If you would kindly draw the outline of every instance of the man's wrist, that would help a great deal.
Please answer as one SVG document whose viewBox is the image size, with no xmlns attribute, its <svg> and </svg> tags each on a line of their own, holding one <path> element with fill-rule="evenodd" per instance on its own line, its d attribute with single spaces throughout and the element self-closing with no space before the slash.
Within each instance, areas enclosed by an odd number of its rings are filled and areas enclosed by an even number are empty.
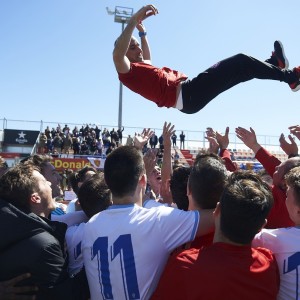
<svg viewBox="0 0 300 300">
<path fill-rule="evenodd" d="M 140 30 L 139 35 L 139 37 L 144 37 L 148 34 L 147 33 L 146 31 L 142 32 Z"/>
</svg>

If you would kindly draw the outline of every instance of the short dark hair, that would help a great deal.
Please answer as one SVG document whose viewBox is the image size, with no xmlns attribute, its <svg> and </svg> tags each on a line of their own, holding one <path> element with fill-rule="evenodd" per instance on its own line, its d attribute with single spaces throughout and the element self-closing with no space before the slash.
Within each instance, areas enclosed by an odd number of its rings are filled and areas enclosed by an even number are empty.
<svg viewBox="0 0 300 300">
<path fill-rule="evenodd" d="M 257 174 L 252 171 L 236 171 L 229 176 L 229 181 L 225 188 L 222 196 L 220 202 L 221 217 L 220 218 L 220 228 L 224 236 L 228 238 L 230 241 L 241 244 L 250 244 L 255 235 L 263 226 L 266 218 L 270 211 L 273 204 L 273 199 L 271 191 L 269 187 Z"/>
<path fill-rule="evenodd" d="M 211 209 L 215 208 L 217 204 L 220 200 L 228 176 L 226 168 L 221 158 L 213 153 L 203 154 L 197 155 L 193 166 L 190 173 L 188 185 L 194 201 L 195 201 L 200 208 L 205 209 Z"/>
<path fill-rule="evenodd" d="M 298 206 L 300 207 L 300 167 L 296 167 L 292 169 L 285 175 L 286 184 L 290 187 L 292 187 L 294 192 L 295 200 Z"/>
<path fill-rule="evenodd" d="M 83 182 L 85 181 L 85 177 L 87 173 L 87 172 L 92 171 L 96 173 L 97 173 L 97 169 L 91 166 L 85 166 L 77 172 L 73 172 L 68 175 L 68 180 L 72 188 L 72 189 L 75 193 L 77 196 L 79 188 L 78 185 L 79 182 Z"/>
<path fill-rule="evenodd" d="M 113 196 L 122 197 L 128 195 L 133 195 L 137 186 L 140 177 L 145 171 L 143 159 L 141 152 L 136 148 L 132 146 L 121 146 L 116 149 L 109 154 L 106 159 L 104 167 L 104 172 L 105 180 Z"/>
<path fill-rule="evenodd" d="M 107 185 L 104 180 L 104 176 L 103 173 L 97 173 L 87 180 L 83 182 L 82 186 L 78 189 L 78 199 L 82 208 L 86 215 L 90 218 L 94 215 L 106 209 L 111 203 L 111 193 Z"/>
<path fill-rule="evenodd" d="M 30 201 L 31 194 L 38 190 L 37 179 L 33 175 L 33 170 L 39 171 L 35 166 L 28 164 L 18 164 L 7 171 L 0 179 L 0 197 L 4 200 L 12 204 L 16 207 L 25 212 L 30 212 Z"/>
<path fill-rule="evenodd" d="M 45 155 L 35 154 L 21 160 L 20 162 L 26 164 L 31 164 L 38 168 L 38 170 L 41 174 L 45 173 L 43 171 L 45 167 L 49 163 L 51 163 L 52 157 L 46 154 Z"/>
<path fill-rule="evenodd" d="M 177 166 L 173 171 L 170 182 L 170 188 L 174 204 L 175 202 L 176 204 L 178 209 L 181 209 L 186 211 L 188 210 L 189 202 L 187 195 L 187 187 L 188 179 L 192 168 L 183 166 Z"/>
</svg>

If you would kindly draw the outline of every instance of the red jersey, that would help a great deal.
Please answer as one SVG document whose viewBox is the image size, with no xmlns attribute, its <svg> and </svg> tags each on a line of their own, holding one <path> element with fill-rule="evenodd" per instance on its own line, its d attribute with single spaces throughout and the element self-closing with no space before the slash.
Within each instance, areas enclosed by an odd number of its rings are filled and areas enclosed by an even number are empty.
<svg viewBox="0 0 300 300">
<path fill-rule="evenodd" d="M 180 300 L 184 299 L 195 300 L 203 299 L 208 300 L 224 299 L 237 300 L 275 300 L 279 289 L 279 274 L 277 264 L 273 255 L 269 250 L 262 248 L 252 248 L 249 246 L 238 246 L 222 243 L 214 243 L 213 245 L 199 249 L 192 249 L 186 250 L 177 255 L 170 258 L 167 264 L 158 286 L 151 299 L 165 299 Z"/>
<path fill-rule="evenodd" d="M 154 102 L 160 107 L 173 107 L 176 103 L 176 97 L 177 87 L 180 82 L 186 80 L 187 76 L 180 72 L 166 68 L 168 67 L 158 68 L 153 66 L 145 63 L 131 63 L 131 67 L 129 73 L 118 73 L 120 81 L 127 87 L 136 93 L 140 94 L 141 96 Z"/>
</svg>

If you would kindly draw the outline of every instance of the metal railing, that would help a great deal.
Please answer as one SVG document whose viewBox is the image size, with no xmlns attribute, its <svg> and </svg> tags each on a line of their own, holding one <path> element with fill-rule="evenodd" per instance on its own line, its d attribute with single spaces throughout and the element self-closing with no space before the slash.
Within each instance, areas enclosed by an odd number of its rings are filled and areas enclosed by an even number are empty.
<svg viewBox="0 0 300 300">
<path fill-rule="evenodd" d="M 96 125 L 102 130 L 106 127 L 109 131 L 113 128 L 117 129 L 119 127 L 116 125 L 106 125 L 94 123 L 75 123 L 56 121 L 46 121 L 18 120 L 2 118 L 0 121 L 2 121 L 2 129 L 33 130 L 38 130 L 42 133 L 49 125 L 50 130 L 57 127 L 59 123 L 63 129 L 65 124 L 67 124 L 71 131 L 76 125 L 79 130 L 83 126 L 89 125 L 89 127 L 95 127 Z M 177 145 L 179 145 L 179 136 L 182 130 L 185 134 L 185 149 L 191 149 L 208 148 L 208 143 L 205 137 L 205 131 L 200 131 L 176 128 L 177 140 Z M 281 152 L 278 140 L 279 136 L 257 135 L 257 139 L 260 144 L 264 147 L 269 150 Z M 238 139 L 234 133 L 229 134 L 230 143 L 228 148 L 233 150 L 234 149 L 246 149 L 247 147 Z M 132 137 L 136 133 L 141 133 L 144 128 L 140 127 L 136 127 L 124 126 L 123 139 L 124 144 L 129 133 Z M 162 134 L 162 128 L 150 128 L 155 131 L 155 132 L 158 137 Z M 0 133 L 0 138 L 2 135 Z"/>
</svg>

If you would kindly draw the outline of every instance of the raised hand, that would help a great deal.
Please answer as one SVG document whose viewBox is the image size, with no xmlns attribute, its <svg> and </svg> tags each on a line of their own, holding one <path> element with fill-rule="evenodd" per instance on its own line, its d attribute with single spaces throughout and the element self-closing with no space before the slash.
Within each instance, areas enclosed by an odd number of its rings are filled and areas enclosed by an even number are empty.
<svg viewBox="0 0 300 300">
<path fill-rule="evenodd" d="M 169 149 L 170 147 L 171 149 L 171 137 L 174 133 L 175 132 L 174 128 L 175 126 L 170 123 L 165 122 L 163 128 L 163 134 L 164 147 Z"/>
<path fill-rule="evenodd" d="M 144 20 L 150 16 L 158 14 L 158 12 L 157 8 L 153 5 L 147 5 L 145 6 L 144 6 L 134 14 L 132 14 L 134 15 L 130 18 L 135 20 L 137 24 L 141 23 Z"/>
<path fill-rule="evenodd" d="M 287 128 L 291 131 L 289 132 L 294 135 L 300 140 L 300 125 L 294 125 Z"/>
<path fill-rule="evenodd" d="M 218 143 L 221 150 L 223 149 L 227 149 L 229 144 L 229 127 L 226 127 L 225 134 L 223 135 L 217 131 L 216 134 L 216 139 Z"/>
<path fill-rule="evenodd" d="M 256 155 L 257 151 L 262 147 L 260 146 L 262 145 L 258 144 L 255 132 L 250 126 L 250 131 L 242 127 L 239 127 L 235 129 L 236 134 L 239 139 L 243 141 L 246 146 L 253 150 L 253 151 Z"/>
<path fill-rule="evenodd" d="M 209 142 L 209 151 L 210 153 L 214 153 L 217 154 L 219 150 L 219 145 L 216 138 L 211 136 L 206 136 L 205 139 L 207 139 Z"/>
<path fill-rule="evenodd" d="M 290 143 L 286 140 L 284 134 L 282 133 L 279 138 L 280 146 L 285 153 L 289 156 L 291 155 L 292 156 L 298 155 L 298 147 L 294 139 L 291 135 L 288 135 L 288 137 L 290 141 Z"/>
<path fill-rule="evenodd" d="M 135 135 L 134 140 L 134 146 L 141 150 L 142 150 L 144 146 L 148 141 L 151 137 L 153 135 L 154 131 L 153 131 L 148 128 L 149 129 L 143 129 L 142 133 L 140 134 Z"/>
</svg>

